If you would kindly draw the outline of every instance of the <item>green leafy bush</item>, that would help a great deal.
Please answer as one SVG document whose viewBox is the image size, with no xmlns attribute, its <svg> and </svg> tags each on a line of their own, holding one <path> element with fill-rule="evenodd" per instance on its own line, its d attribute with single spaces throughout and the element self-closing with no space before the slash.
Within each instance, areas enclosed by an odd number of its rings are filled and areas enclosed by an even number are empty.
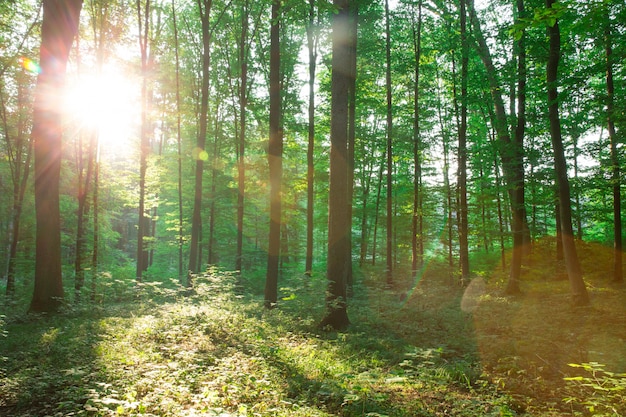
<svg viewBox="0 0 626 417">
<path fill-rule="evenodd" d="M 608 371 L 604 369 L 605 365 L 595 362 L 576 364 L 572 363 L 568 366 L 582 370 L 585 374 L 564 378 L 571 393 L 570 397 L 564 398 L 564 402 L 582 405 L 590 412 L 599 416 L 621 416 L 626 415 L 626 373 L 616 373 Z"/>
</svg>

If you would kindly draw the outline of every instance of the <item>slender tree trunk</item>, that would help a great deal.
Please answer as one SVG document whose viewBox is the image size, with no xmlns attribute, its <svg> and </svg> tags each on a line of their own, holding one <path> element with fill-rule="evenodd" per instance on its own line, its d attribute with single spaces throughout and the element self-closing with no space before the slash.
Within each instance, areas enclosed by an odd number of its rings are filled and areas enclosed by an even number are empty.
<svg viewBox="0 0 626 417">
<path fill-rule="evenodd" d="M 315 78 L 317 55 L 317 29 L 314 22 L 315 12 L 315 0 L 309 0 L 309 20 L 307 28 L 307 45 L 309 56 L 309 81 L 308 127 L 307 166 L 307 221 L 306 242 L 305 274 L 311 277 L 313 266 L 313 253 L 314 243 L 313 239 L 314 223 L 314 181 L 315 177 L 314 156 L 315 134 Z"/>
<path fill-rule="evenodd" d="M 201 215 L 202 209 L 203 171 L 203 162 L 209 157 L 205 149 L 208 120 L 208 103 L 210 72 L 210 50 L 211 44 L 210 21 L 209 22 L 212 5 L 212 0 L 197 0 L 198 9 L 200 14 L 202 31 L 202 43 L 203 47 L 202 60 L 202 80 L 200 98 L 199 130 L 196 145 L 195 181 L 193 210 L 189 262 L 187 277 L 187 287 L 193 287 L 193 274 L 199 273 L 200 265 L 200 239 L 202 228 L 202 219 Z"/>
<path fill-rule="evenodd" d="M 573 301 L 575 305 L 588 305 L 590 301 L 583 279 L 580 264 L 577 256 L 572 223 L 569 181 L 567 175 L 567 166 L 561 134 L 561 126 L 559 116 L 559 100 L 557 88 L 558 76 L 558 67 L 560 56 L 560 33 L 558 20 L 547 29 L 550 45 L 546 73 L 548 100 L 548 115 L 550 123 L 550 132 L 554 153 L 557 181 L 562 238 L 566 268 L 568 274 Z M 546 8 L 551 9 L 555 0 L 546 0 Z"/>
<path fill-rule="evenodd" d="M 47 0 L 43 2 L 43 19 L 41 31 L 40 68 L 35 95 L 32 134 L 34 143 L 35 181 L 36 240 L 35 283 L 30 310 L 36 312 L 54 312 L 61 306 L 64 296 L 61 263 L 61 238 L 59 192 L 63 124 L 57 101 L 63 87 L 69 51 L 78 28 L 82 0 L 70 0 L 63 2 Z"/>
<path fill-rule="evenodd" d="M 330 162 L 328 243 L 327 270 L 328 287 L 326 299 L 326 314 L 321 323 L 322 327 L 329 326 L 338 330 L 345 329 L 349 324 L 347 312 L 347 267 L 348 241 L 347 236 L 350 232 L 350 228 L 346 221 L 348 205 L 348 121 L 350 57 L 348 36 L 351 26 L 350 21 L 350 0 L 334 0 L 333 4 L 337 10 L 332 19 L 332 51 L 331 100 L 331 139 Z"/>
<path fill-rule="evenodd" d="M 607 108 L 607 123 L 608 131 L 611 147 L 612 181 L 614 237 L 613 282 L 623 282 L 622 261 L 622 232 L 621 209 L 621 181 L 620 164 L 618 152 L 618 145 L 619 139 L 615 127 L 615 107 L 613 71 L 613 64 L 612 35 L 610 19 L 607 12 L 607 22 L 605 28 L 605 48 L 606 70 Z"/>
<path fill-rule="evenodd" d="M 147 233 L 146 222 L 145 204 L 147 161 L 150 150 L 150 143 L 148 134 L 148 42 L 150 11 L 150 0 L 145 0 L 144 9 L 142 13 L 141 0 L 137 0 L 136 4 L 138 21 L 139 41 L 140 45 L 142 82 L 141 91 L 141 117 L 140 140 L 140 159 L 139 192 L 138 223 L 137 234 L 136 271 L 136 281 L 141 282 L 143 278 L 143 273 L 147 267 L 145 260 L 145 251 L 146 251 L 144 239 Z"/>
<path fill-rule="evenodd" d="M 417 27 L 413 16 L 412 26 L 414 61 L 414 88 L 413 95 L 414 99 L 413 106 L 413 153 L 414 171 L 413 208 L 412 223 L 411 227 L 412 231 L 412 271 L 413 277 L 415 277 L 422 259 L 419 248 L 423 246 L 423 238 L 419 226 L 423 217 L 420 204 L 421 200 L 420 190 L 421 184 L 421 139 L 419 109 L 420 89 L 419 91 L 420 71 L 421 45 L 422 15 L 422 0 L 418 0 Z M 411 12 L 413 14 L 413 8 Z"/>
<path fill-rule="evenodd" d="M 461 101 L 460 122 L 458 134 L 458 164 L 457 187 L 459 202 L 458 212 L 459 214 L 459 249 L 461 273 L 461 281 L 464 283 L 468 282 L 470 273 L 469 264 L 468 223 L 467 179 L 467 98 L 468 68 L 468 44 L 466 28 L 466 13 L 465 0 L 461 0 L 460 5 L 460 13 L 461 55 Z"/>
<path fill-rule="evenodd" d="M 376 266 L 377 246 L 378 229 L 380 209 L 380 205 L 382 188 L 384 171 L 385 165 L 381 163 L 380 165 L 378 174 L 377 191 L 375 207 L 375 214 L 373 232 L 372 259 L 372 266 Z M 381 160 L 386 160 L 386 149 L 383 153 Z"/>
<path fill-rule="evenodd" d="M 182 180 L 183 176 L 182 167 L 182 149 L 181 118 L 180 77 L 180 67 L 179 50 L 178 31 L 176 15 L 175 0 L 172 0 L 172 16 L 174 35 L 175 69 L 176 90 L 175 94 L 176 98 L 176 117 L 177 151 L 178 208 L 178 280 L 182 284 L 184 275 L 183 266 L 183 255 L 184 239 L 183 232 L 184 222 L 183 199 Z"/>
<path fill-rule="evenodd" d="M 239 102 L 239 133 L 237 158 L 238 178 L 237 219 L 237 250 L 235 260 L 235 270 L 241 272 L 242 268 L 243 246 L 243 241 L 245 190 L 245 148 L 246 126 L 247 90 L 248 71 L 247 64 L 248 13 L 248 1 L 246 0 L 242 6 L 241 19 L 241 35 L 239 49 L 240 81 Z"/>
<path fill-rule="evenodd" d="M 269 124 L 270 134 L 268 149 L 268 155 L 270 182 L 270 224 L 268 250 L 268 262 L 265 289 L 265 308 L 273 308 L 277 302 L 281 225 L 281 193 L 282 171 L 283 136 L 281 121 L 282 117 L 281 80 L 280 63 L 281 59 L 280 46 L 280 16 L 281 0 L 275 0 L 272 4 L 272 13 L 270 33 L 270 116 Z"/>
<path fill-rule="evenodd" d="M 393 281 L 393 260 L 392 256 L 393 240 L 393 211 L 392 207 L 393 199 L 393 177 L 392 166 L 393 156 L 392 150 L 393 126 L 392 101 L 391 66 L 391 55 L 390 24 L 389 1 L 385 0 L 385 19 L 386 41 L 386 90 L 387 112 L 387 149 L 386 154 L 387 186 L 386 195 L 387 199 L 386 204 L 386 258 L 387 262 L 386 267 L 386 279 L 387 285 L 392 285 Z"/>
</svg>

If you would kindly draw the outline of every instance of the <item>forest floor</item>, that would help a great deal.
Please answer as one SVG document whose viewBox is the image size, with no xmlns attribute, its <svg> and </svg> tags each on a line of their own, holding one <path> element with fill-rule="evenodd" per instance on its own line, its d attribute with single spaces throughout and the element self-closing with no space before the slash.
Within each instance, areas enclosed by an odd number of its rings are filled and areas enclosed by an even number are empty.
<svg viewBox="0 0 626 417">
<path fill-rule="evenodd" d="M 592 307 L 572 308 L 567 285 L 547 243 L 538 243 L 522 281 L 523 295 L 514 298 L 501 296 L 506 273 L 492 262 L 474 260 L 474 279 L 466 286 L 457 285 L 448 268 L 431 261 L 416 280 L 398 278 L 393 289 L 385 288 L 380 272 L 362 270 L 348 307 L 352 326 L 341 334 L 317 328 L 323 313 L 324 277 L 283 277 L 279 307 L 268 312 L 262 308 L 262 278 L 244 277 L 245 295 L 238 291 L 233 274 L 212 270 L 198 278 L 195 294 L 186 294 L 172 285 L 153 283 L 137 288 L 115 279 L 105 294 L 110 300 L 96 305 L 81 303 L 54 317 L 24 316 L 22 305 L 6 304 L 0 307 L 0 330 L 7 333 L 0 341 L 0 416 L 132 416 L 136 415 L 181 416 L 545 416 L 626 415 L 626 357 L 626 288 L 610 282 L 611 254 L 606 247 L 580 243 L 579 252 L 592 300 Z"/>
</svg>

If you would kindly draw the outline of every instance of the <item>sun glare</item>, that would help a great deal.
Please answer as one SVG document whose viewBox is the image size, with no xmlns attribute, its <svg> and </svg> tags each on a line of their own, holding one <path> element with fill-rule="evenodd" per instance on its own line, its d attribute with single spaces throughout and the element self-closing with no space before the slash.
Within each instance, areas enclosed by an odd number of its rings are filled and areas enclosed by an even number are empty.
<svg viewBox="0 0 626 417">
<path fill-rule="evenodd" d="M 64 102 L 64 109 L 66 116 L 66 120 L 81 129 L 94 129 L 99 135 L 100 149 L 106 153 L 112 153 L 119 156 L 130 153 L 136 134 L 136 128 L 140 115 L 140 108 L 137 84 L 123 74 L 114 72 L 106 73 L 99 75 L 83 75 L 72 80 L 68 80 Z"/>
</svg>

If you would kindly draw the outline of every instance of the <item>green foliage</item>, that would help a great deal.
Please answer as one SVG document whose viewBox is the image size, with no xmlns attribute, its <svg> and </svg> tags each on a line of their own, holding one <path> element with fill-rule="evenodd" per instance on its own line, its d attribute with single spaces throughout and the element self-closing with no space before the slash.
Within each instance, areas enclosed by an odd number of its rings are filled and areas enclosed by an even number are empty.
<svg viewBox="0 0 626 417">
<path fill-rule="evenodd" d="M 582 371 L 583 375 L 564 377 L 571 395 L 563 400 L 567 403 L 572 403 L 582 405 L 591 413 L 598 416 L 622 416 L 626 414 L 626 373 L 617 373 L 606 370 L 605 365 L 595 362 L 578 364 L 572 363 L 568 366 Z"/>
</svg>

